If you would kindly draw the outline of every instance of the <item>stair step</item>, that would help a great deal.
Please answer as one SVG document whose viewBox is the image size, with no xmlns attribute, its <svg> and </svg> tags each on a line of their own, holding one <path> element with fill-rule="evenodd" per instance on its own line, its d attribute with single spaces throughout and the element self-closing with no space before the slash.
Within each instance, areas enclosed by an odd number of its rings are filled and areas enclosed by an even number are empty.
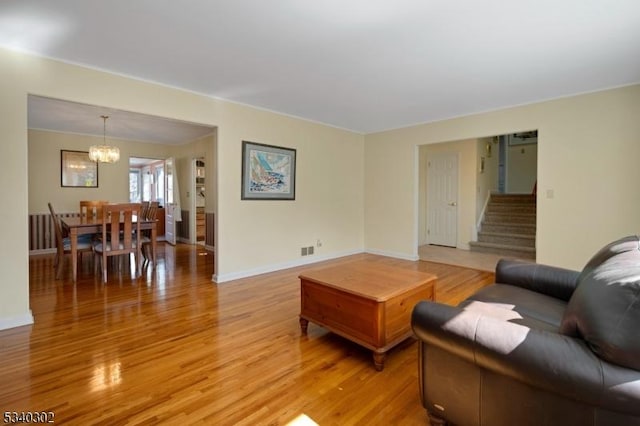
<svg viewBox="0 0 640 426">
<path fill-rule="evenodd" d="M 535 248 L 535 235 L 518 234 L 508 233 L 500 233 L 482 231 L 478 233 L 478 242 L 498 244 L 503 245 L 521 248 Z"/>
<path fill-rule="evenodd" d="M 475 242 L 470 242 L 471 251 L 496 254 L 523 259 L 535 259 L 536 255 L 535 248 L 530 248 L 491 243 Z"/>
<path fill-rule="evenodd" d="M 537 201 L 536 196 L 529 194 L 497 194 L 491 194 L 478 235 L 478 241 L 470 242 L 471 251 L 497 254 L 505 256 L 526 259 L 535 259 Z"/>
<path fill-rule="evenodd" d="M 536 204 L 536 197 L 529 194 L 491 194 L 490 202 L 507 203 L 525 203 L 529 204 L 531 203 Z"/>
<path fill-rule="evenodd" d="M 536 224 L 536 213 L 514 213 L 510 214 L 508 213 L 486 212 L 485 214 L 484 223 L 495 223 L 500 224 L 511 223 L 511 224 L 515 223 Z"/>
<path fill-rule="evenodd" d="M 481 232 L 494 232 L 511 234 L 532 235 L 536 235 L 536 224 L 526 223 L 502 223 L 488 222 L 484 221 L 481 226 Z"/>
<path fill-rule="evenodd" d="M 498 203 L 489 203 L 486 210 L 487 212 L 506 213 L 536 213 L 536 204 L 509 203 L 502 204 Z"/>
</svg>

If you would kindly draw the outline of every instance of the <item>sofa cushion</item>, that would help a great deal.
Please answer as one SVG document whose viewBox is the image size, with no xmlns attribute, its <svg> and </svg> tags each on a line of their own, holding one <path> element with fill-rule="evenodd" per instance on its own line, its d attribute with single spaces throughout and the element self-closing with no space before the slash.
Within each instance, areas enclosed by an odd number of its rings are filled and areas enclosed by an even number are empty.
<svg viewBox="0 0 640 426">
<path fill-rule="evenodd" d="M 458 306 L 468 310 L 477 311 L 485 315 L 495 317 L 532 328 L 554 332 L 558 332 L 567 304 L 562 300 L 526 289 L 511 285 L 499 284 L 493 284 L 480 290 L 464 301 Z"/>
<path fill-rule="evenodd" d="M 599 251 L 587 264 L 578 278 L 578 284 L 569 302 L 560 327 L 560 333 L 583 338 L 594 352 L 603 359 L 622 366 L 640 370 L 640 334 L 637 329 L 640 324 L 640 239 L 636 236 L 630 236 L 611 243 Z"/>
</svg>

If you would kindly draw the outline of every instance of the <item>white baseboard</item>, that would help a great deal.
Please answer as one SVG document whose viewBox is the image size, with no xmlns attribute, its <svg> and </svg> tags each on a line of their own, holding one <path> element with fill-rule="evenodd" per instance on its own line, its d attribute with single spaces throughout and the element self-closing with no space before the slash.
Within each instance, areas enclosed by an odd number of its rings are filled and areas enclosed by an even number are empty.
<svg viewBox="0 0 640 426">
<path fill-rule="evenodd" d="M 369 249 L 364 251 L 367 253 L 384 256 L 389 257 L 411 261 L 415 261 L 419 260 L 419 256 L 417 254 L 413 255 L 408 255 L 404 253 L 390 252 L 381 250 L 373 249 Z"/>
<path fill-rule="evenodd" d="M 328 255 L 311 255 L 303 258 L 277 264 L 268 265 L 261 267 L 245 271 L 241 271 L 224 274 L 213 274 L 212 279 L 213 283 L 221 284 L 226 282 L 272 272 L 310 264 L 356 254 L 363 253 L 363 250 L 354 250 L 345 252 L 335 253 Z"/>
<path fill-rule="evenodd" d="M 11 317 L 0 318 L 0 330 L 3 330 L 33 324 L 34 320 L 31 310 L 24 314 Z"/>
<path fill-rule="evenodd" d="M 246 271 L 242 271 L 219 275 L 215 274 L 211 277 L 213 282 L 219 284 L 235 280 L 291 268 L 315 263 L 361 253 L 367 253 L 406 260 L 413 261 L 418 261 L 419 257 L 416 255 L 409 256 L 402 253 L 389 252 L 378 250 L 355 250 L 353 251 L 343 252 L 322 256 L 311 255 L 304 258 L 278 264 L 270 265 Z"/>
</svg>

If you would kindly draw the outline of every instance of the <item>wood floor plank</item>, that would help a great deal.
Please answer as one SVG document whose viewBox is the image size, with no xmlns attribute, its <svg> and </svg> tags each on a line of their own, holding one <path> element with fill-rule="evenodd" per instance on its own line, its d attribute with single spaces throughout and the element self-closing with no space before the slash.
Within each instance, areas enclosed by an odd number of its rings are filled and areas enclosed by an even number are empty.
<svg viewBox="0 0 640 426">
<path fill-rule="evenodd" d="M 90 256 L 84 258 L 76 285 L 69 276 L 54 280 L 53 256 L 37 256 L 30 259 L 30 304 L 36 323 L 0 332 L 0 411 L 54 411 L 56 424 L 153 424 L 284 425 L 303 413 L 320 425 L 429 424 L 419 401 L 417 370 L 417 346 L 411 338 L 389 352 L 382 372 L 374 370 L 370 351 L 310 323 L 307 336 L 301 336 L 298 320 L 300 295 L 298 275 L 304 270 L 366 258 L 404 268 L 437 274 L 436 300 L 453 305 L 494 279 L 491 273 L 428 262 L 413 262 L 366 254 L 362 254 L 217 285 L 211 282 L 214 257 L 199 246 L 161 245 L 157 267 L 146 269 L 140 278 L 131 281 L 131 271 L 126 264 L 120 271 L 110 271 L 106 286 L 93 273 Z"/>
</svg>

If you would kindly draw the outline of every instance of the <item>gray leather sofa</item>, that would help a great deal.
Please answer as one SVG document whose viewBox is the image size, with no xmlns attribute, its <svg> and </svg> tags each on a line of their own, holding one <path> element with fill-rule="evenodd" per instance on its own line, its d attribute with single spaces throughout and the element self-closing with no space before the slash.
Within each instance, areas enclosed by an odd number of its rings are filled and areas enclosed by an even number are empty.
<svg viewBox="0 0 640 426">
<path fill-rule="evenodd" d="M 495 284 L 484 288 L 456 307 L 425 301 L 415 305 L 412 316 L 412 327 L 419 340 L 419 383 L 422 402 L 433 425 L 454 424 L 462 426 L 485 425 L 596 425 L 601 426 L 640 425 L 640 239 L 636 236 L 630 236 L 611 243 L 598 252 L 580 272 L 526 262 L 501 260 L 496 269 Z"/>
</svg>

